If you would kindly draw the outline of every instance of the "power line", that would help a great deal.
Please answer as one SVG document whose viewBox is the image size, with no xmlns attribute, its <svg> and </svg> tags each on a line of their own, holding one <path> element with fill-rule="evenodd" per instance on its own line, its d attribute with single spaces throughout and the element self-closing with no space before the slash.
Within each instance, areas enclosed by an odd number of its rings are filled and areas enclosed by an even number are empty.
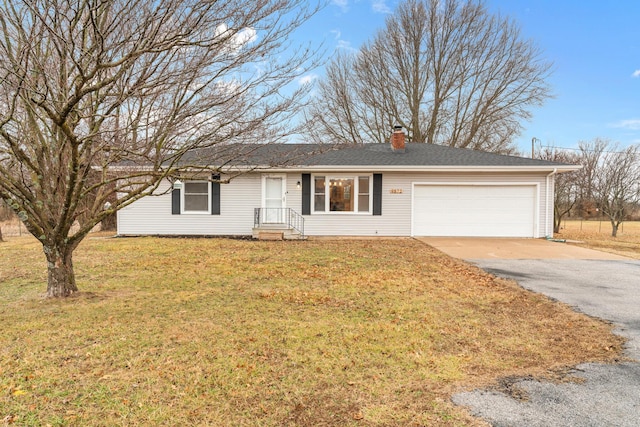
<svg viewBox="0 0 640 427">
<path fill-rule="evenodd" d="M 582 152 L 584 151 L 589 152 L 599 152 L 606 153 L 619 154 L 623 154 L 627 152 L 625 151 L 620 151 L 600 150 L 596 150 L 586 149 L 576 148 L 562 147 L 546 145 L 540 145 L 540 148 L 549 148 L 561 150 L 566 150 Z"/>
</svg>

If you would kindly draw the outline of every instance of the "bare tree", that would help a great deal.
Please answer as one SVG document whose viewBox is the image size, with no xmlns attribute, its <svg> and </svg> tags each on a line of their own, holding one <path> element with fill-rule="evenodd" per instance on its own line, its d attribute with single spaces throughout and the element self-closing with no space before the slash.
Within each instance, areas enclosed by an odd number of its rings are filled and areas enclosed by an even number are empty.
<svg viewBox="0 0 640 427">
<path fill-rule="evenodd" d="M 407 0 L 387 19 L 385 28 L 355 54 L 340 53 L 327 68 L 327 76 L 319 85 L 316 99 L 307 113 L 310 132 L 316 138 L 354 142 L 385 142 L 393 125 L 402 125 L 407 131 L 409 140 L 498 152 L 514 152 L 513 140 L 521 130 L 521 120 L 531 118 L 530 109 L 543 103 L 551 95 L 546 79 L 550 73 L 550 64 L 542 60 L 540 52 L 531 41 L 522 39 L 517 25 L 509 19 L 490 14 L 482 2 L 474 0 Z"/>
<path fill-rule="evenodd" d="M 610 145 L 610 151 L 603 152 L 594 186 L 595 199 L 602 214 L 609 218 L 612 228 L 612 236 L 616 237 L 620 225 L 626 218 L 631 207 L 640 202 L 640 147 L 636 145 L 621 149 L 616 145 Z"/>
<path fill-rule="evenodd" d="M 313 54 L 308 48 L 291 46 L 288 36 L 314 12 L 304 0 L 227 1 L 183 0 L 47 0 L 17 1 L 3 0 L 0 7 L 0 195 L 17 214 L 29 232 L 41 241 L 48 265 L 48 297 L 67 296 L 77 291 L 72 260 L 73 251 L 94 225 L 121 208 L 157 189 L 160 181 L 190 167 L 182 155 L 195 148 L 217 146 L 210 164 L 232 164 L 237 156 L 229 143 L 250 142 L 270 143 L 279 141 L 288 134 L 288 122 L 297 110 L 302 92 L 284 87 L 306 71 Z M 72 225 L 82 218 L 80 227 L 72 232 Z"/>
<path fill-rule="evenodd" d="M 0 223 L 5 220 L 10 218 L 10 216 L 7 208 L 3 200 L 0 197 Z M 1 225 L 0 227 L 0 243 L 4 242 L 4 238 L 3 240 Z"/>
<path fill-rule="evenodd" d="M 595 191 L 595 185 L 601 166 L 601 160 L 610 143 L 603 139 L 597 138 L 591 141 L 581 141 L 578 145 L 579 148 L 578 161 L 582 168 L 576 172 L 576 178 L 578 185 L 579 194 L 577 208 L 584 213 L 596 208 Z"/>
<path fill-rule="evenodd" d="M 572 171 L 555 175 L 554 208 L 554 233 L 559 233 L 562 219 L 565 215 L 569 214 L 579 201 L 580 193 L 579 189 L 578 176 L 579 171 Z M 580 158 L 578 153 L 563 150 L 552 147 L 546 147 L 537 152 L 535 157 L 540 159 L 569 164 L 580 164 Z"/>
</svg>

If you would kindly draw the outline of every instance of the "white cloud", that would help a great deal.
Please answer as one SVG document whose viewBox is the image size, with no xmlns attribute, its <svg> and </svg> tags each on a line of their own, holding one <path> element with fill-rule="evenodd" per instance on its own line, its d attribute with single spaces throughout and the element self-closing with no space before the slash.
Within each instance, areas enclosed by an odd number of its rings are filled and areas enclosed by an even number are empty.
<svg viewBox="0 0 640 427">
<path fill-rule="evenodd" d="M 332 4 L 339 7 L 343 13 L 348 11 L 348 0 L 332 0 Z"/>
<path fill-rule="evenodd" d="M 640 77 L 640 69 L 637 70 L 636 69 L 632 75 L 632 77 L 636 77 L 634 78 Z"/>
<path fill-rule="evenodd" d="M 224 22 L 216 27 L 215 34 L 216 38 L 225 38 L 226 40 L 229 51 L 235 53 L 247 44 L 254 42 L 257 38 L 257 33 L 255 29 L 250 27 L 244 28 L 241 29 L 234 34 L 229 31 L 231 31 Z"/>
<path fill-rule="evenodd" d="M 377 13 L 387 14 L 391 13 L 391 8 L 386 4 L 386 0 L 373 0 L 372 3 L 372 10 Z"/>
<path fill-rule="evenodd" d="M 314 74 L 308 74 L 299 78 L 298 77 L 298 82 L 300 85 L 304 85 L 312 83 L 312 82 L 318 78 L 318 75 Z"/>
<path fill-rule="evenodd" d="M 617 128 L 621 128 L 635 131 L 640 130 L 640 119 L 630 119 L 626 120 L 622 120 L 618 122 L 611 125 L 612 127 Z"/>
<path fill-rule="evenodd" d="M 329 31 L 329 33 L 333 35 L 335 40 L 337 41 L 336 50 L 340 50 L 341 49 L 353 52 L 355 52 L 358 50 L 356 48 L 352 47 L 350 42 L 341 38 L 341 31 L 338 29 L 334 29 Z"/>
<path fill-rule="evenodd" d="M 337 49 L 342 49 L 353 52 L 356 52 L 357 50 L 356 48 L 352 47 L 350 42 L 345 40 L 338 40 L 338 42 L 336 48 Z"/>
</svg>

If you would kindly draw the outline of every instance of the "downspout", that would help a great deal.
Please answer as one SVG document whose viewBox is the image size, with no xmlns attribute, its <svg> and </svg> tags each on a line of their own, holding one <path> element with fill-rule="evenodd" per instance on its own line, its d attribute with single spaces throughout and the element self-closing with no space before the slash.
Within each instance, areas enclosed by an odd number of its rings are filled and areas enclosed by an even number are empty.
<svg viewBox="0 0 640 427">
<path fill-rule="evenodd" d="M 552 222 L 554 221 L 554 217 L 555 211 L 554 213 L 553 205 L 551 205 L 551 211 L 550 208 L 550 203 L 552 204 L 553 202 L 550 197 L 549 192 L 550 194 L 550 178 L 556 174 L 557 174 L 557 168 L 554 168 L 553 171 L 546 176 L 546 212 L 545 231 L 545 235 L 547 239 L 553 238 L 553 233 L 549 231 L 549 222 L 548 220 L 549 216 L 550 211 L 551 213 Z"/>
</svg>

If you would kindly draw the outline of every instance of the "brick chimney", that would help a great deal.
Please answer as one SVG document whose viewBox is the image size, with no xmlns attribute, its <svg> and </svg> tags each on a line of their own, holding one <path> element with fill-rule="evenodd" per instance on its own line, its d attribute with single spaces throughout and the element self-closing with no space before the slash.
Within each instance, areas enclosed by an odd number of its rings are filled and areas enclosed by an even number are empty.
<svg viewBox="0 0 640 427">
<path fill-rule="evenodd" d="M 394 126 L 393 132 L 391 136 L 391 146 L 393 152 L 404 153 L 405 149 L 405 134 L 403 130 L 402 131 L 402 126 Z"/>
</svg>

